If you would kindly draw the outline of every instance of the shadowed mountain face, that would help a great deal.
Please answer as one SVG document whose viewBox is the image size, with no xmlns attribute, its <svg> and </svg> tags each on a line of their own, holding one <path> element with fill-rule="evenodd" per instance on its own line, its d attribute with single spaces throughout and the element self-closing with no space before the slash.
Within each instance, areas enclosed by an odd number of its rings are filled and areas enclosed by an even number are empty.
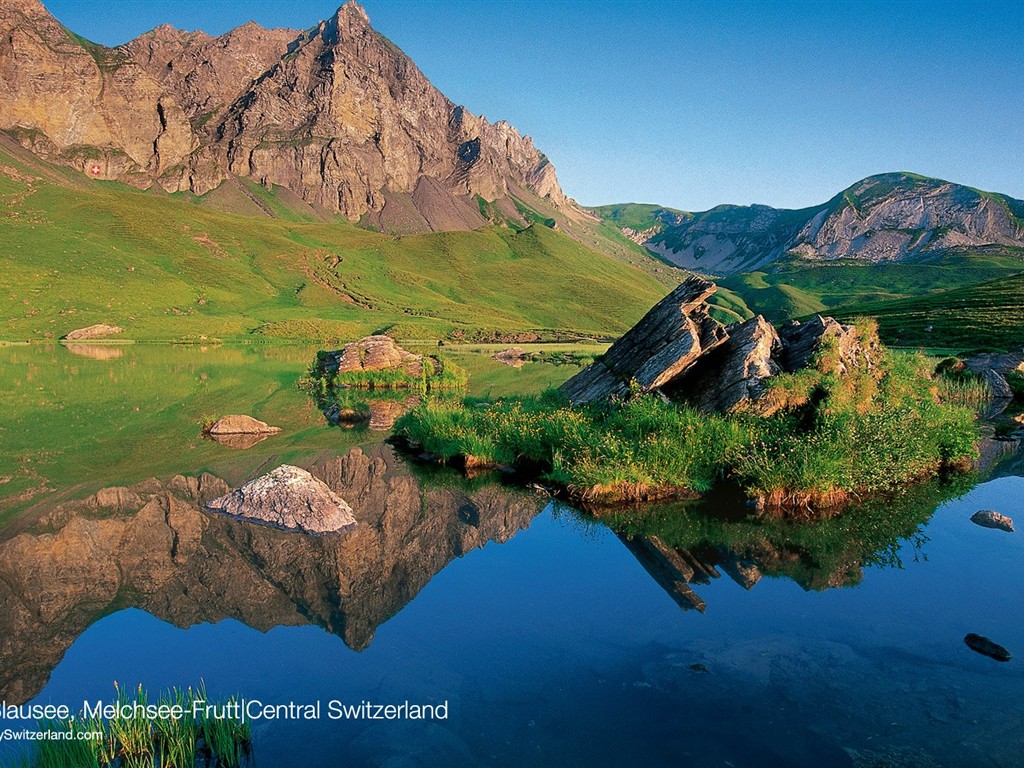
<svg viewBox="0 0 1024 768">
<path fill-rule="evenodd" d="M 5 0 L 0 9 L 0 128 L 44 159 L 76 168 L 90 177 L 202 194 L 238 177 L 288 189 L 309 204 L 403 232 L 471 229 L 485 224 L 477 196 L 510 218 L 519 216 L 513 197 L 526 202 L 543 200 L 557 208 L 573 208 L 560 189 L 554 168 L 529 140 L 503 121 L 493 124 L 449 102 L 396 46 L 373 30 L 362 7 L 350 0 L 331 18 L 305 31 L 263 29 L 251 22 L 216 39 L 201 32 L 186 32 L 164 25 L 114 50 L 81 39 L 57 22 L 38 0 Z"/>
<path fill-rule="evenodd" d="M 1001 195 L 982 192 L 958 184 L 901 173 L 890 173 L 864 179 L 821 206 L 798 210 L 783 210 L 761 205 L 745 206 L 723 205 L 702 213 L 687 214 L 649 206 L 607 206 L 594 211 L 621 227 L 624 233 L 677 266 L 709 274 L 722 275 L 759 269 L 787 257 L 818 261 L 852 259 L 865 264 L 894 263 L 920 260 L 965 249 L 989 248 L 1024 251 L 1024 202 Z"/>
<path fill-rule="evenodd" d="M 100 616 L 135 606 L 179 627 L 233 618 L 263 632 L 275 626 L 316 624 L 339 636 L 354 650 L 367 648 L 377 627 L 411 601 L 432 577 L 456 558 L 491 541 L 503 542 L 528 525 L 545 504 L 533 496 L 493 486 L 469 493 L 422 486 L 386 446 L 319 461 L 309 469 L 351 504 L 358 524 L 340 536 L 312 537 L 243 522 L 202 511 L 202 504 L 228 491 L 225 482 L 211 475 L 146 481 L 130 488 L 107 488 L 82 501 L 63 503 L 44 513 L 32 528 L 0 542 L 0 696 L 8 701 L 26 701 L 38 694 L 72 642 Z"/>
</svg>

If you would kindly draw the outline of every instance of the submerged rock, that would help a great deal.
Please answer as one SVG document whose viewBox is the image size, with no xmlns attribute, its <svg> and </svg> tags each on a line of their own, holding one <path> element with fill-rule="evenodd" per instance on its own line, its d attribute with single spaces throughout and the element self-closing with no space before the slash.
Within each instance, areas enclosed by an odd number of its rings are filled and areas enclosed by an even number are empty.
<svg viewBox="0 0 1024 768">
<path fill-rule="evenodd" d="M 246 483 L 234 491 L 206 504 L 208 510 L 283 529 L 316 534 L 336 533 L 356 524 L 350 506 L 324 483 L 305 470 L 289 465 L 282 465 L 269 473 Z"/>
<path fill-rule="evenodd" d="M 114 326 L 100 323 L 92 325 L 87 327 L 71 331 L 62 338 L 68 340 L 83 340 L 98 339 L 122 333 L 123 329 L 118 326 Z"/>
<path fill-rule="evenodd" d="M 708 314 L 707 300 L 717 289 L 712 283 L 693 275 L 657 304 L 631 329 L 611 346 L 605 355 L 564 384 L 562 390 L 573 403 L 585 403 L 628 394 L 635 385 L 642 393 L 663 387 L 684 373 L 705 353 L 725 343 L 728 337 L 724 328 Z"/>
<path fill-rule="evenodd" d="M 1008 650 L 1002 646 L 981 635 L 971 633 L 965 636 L 964 641 L 967 646 L 976 652 L 994 659 L 1001 662 L 1007 662 L 1011 660 L 1012 656 Z"/>
<path fill-rule="evenodd" d="M 991 510 L 982 510 L 977 512 L 970 518 L 972 522 L 983 527 L 997 529 L 1009 532 L 1014 532 L 1014 524 L 1011 518 Z"/>
<path fill-rule="evenodd" d="M 206 431 L 210 436 L 215 437 L 230 435 L 267 435 L 281 432 L 280 428 L 271 426 L 264 422 L 246 415 L 228 415 L 219 419 L 210 426 Z"/>
</svg>

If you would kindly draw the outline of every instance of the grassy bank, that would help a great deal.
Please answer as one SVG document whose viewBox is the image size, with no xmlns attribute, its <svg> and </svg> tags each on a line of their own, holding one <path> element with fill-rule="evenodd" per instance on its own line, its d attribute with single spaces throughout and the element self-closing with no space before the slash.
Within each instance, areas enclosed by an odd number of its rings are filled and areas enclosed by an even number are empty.
<svg viewBox="0 0 1024 768">
<path fill-rule="evenodd" d="M 966 465 L 975 455 L 976 427 L 969 409 L 941 399 L 939 384 L 930 377 L 931 365 L 921 355 L 882 353 L 875 367 L 840 376 L 824 352 L 814 368 L 774 377 L 769 384 L 768 401 L 784 403 L 782 409 L 767 418 L 750 411 L 727 415 L 705 415 L 687 405 L 663 401 L 657 396 L 637 396 L 623 401 L 571 407 L 556 390 L 537 397 L 506 398 L 492 403 L 423 403 L 396 424 L 398 435 L 444 460 L 460 459 L 470 466 L 527 464 L 539 468 L 544 477 L 581 501 L 599 503 L 703 494 L 722 479 L 740 483 L 747 493 L 773 507 L 836 507 L 857 496 L 892 489 L 951 467 Z"/>
<path fill-rule="evenodd" d="M 473 232 L 435 233 L 398 238 L 364 230 L 344 222 L 240 216 L 187 201 L 77 177 L 73 184 L 41 162 L 0 150 L 0 207 L 9 213 L 0 218 L 0 237 L 6 257 L 0 275 L 0 289 L 7 300 L 0 307 L 0 338 L 12 341 L 55 339 L 74 329 L 101 322 L 124 327 L 124 339 L 149 340 L 272 338 L 318 340 L 352 338 L 383 331 L 402 338 L 483 340 L 511 333 L 546 338 L 613 337 L 628 328 L 664 293 L 671 277 L 653 274 L 656 262 L 640 254 L 637 266 L 589 247 L 541 224 L 521 231 L 492 225 Z"/>
</svg>

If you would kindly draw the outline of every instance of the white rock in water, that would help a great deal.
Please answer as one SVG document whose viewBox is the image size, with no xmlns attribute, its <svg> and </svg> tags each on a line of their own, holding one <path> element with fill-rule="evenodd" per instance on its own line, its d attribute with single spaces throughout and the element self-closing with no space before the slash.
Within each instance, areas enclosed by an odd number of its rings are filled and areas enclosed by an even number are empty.
<svg viewBox="0 0 1024 768">
<path fill-rule="evenodd" d="M 336 533 L 356 524 L 350 506 L 324 483 L 305 470 L 291 465 L 282 465 L 267 474 L 246 483 L 234 491 L 206 504 L 207 509 L 249 521 L 273 526 L 278 528 L 316 534 Z"/>
</svg>

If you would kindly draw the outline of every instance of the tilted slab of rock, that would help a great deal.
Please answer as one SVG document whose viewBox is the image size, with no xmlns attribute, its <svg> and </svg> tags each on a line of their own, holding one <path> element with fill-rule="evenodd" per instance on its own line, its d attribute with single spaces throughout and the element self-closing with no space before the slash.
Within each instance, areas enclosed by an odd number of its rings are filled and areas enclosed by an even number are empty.
<svg viewBox="0 0 1024 768">
<path fill-rule="evenodd" d="M 774 327 L 763 316 L 759 315 L 749 320 L 728 328 L 729 337 L 726 342 L 706 355 L 686 374 L 677 380 L 668 391 L 670 396 L 679 393 L 703 412 L 729 412 L 741 409 L 750 403 L 759 399 L 764 392 L 766 380 L 782 371 L 777 359 L 782 355 L 782 343 Z"/>
<path fill-rule="evenodd" d="M 390 337 L 383 335 L 367 336 L 346 345 L 343 349 L 323 353 L 322 364 L 325 369 L 341 374 L 353 372 L 365 372 L 396 369 L 401 368 L 408 376 L 417 377 L 422 375 L 423 365 L 422 356 L 409 352 L 401 347 Z"/>
<path fill-rule="evenodd" d="M 573 403 L 584 403 L 629 393 L 632 382 L 636 382 L 641 392 L 648 392 L 664 386 L 682 374 L 703 354 L 723 344 L 727 338 L 726 330 L 708 314 L 705 302 L 716 290 L 715 284 L 694 276 L 685 281 L 657 304 L 631 329 L 611 346 L 604 356 L 564 384 L 562 390 Z"/>
<path fill-rule="evenodd" d="M 324 483 L 305 470 L 289 465 L 282 465 L 269 473 L 244 484 L 235 491 L 206 504 L 208 510 L 283 529 L 323 535 L 340 532 L 356 523 L 351 507 Z"/>
<path fill-rule="evenodd" d="M 123 329 L 118 326 L 114 326 L 100 323 L 83 328 L 74 330 L 62 337 L 67 340 L 85 340 L 98 339 L 122 333 Z"/>
<path fill-rule="evenodd" d="M 275 427 L 247 415 L 228 415 L 217 420 L 207 431 L 210 436 L 233 435 L 264 435 L 277 433 L 281 431 L 280 427 Z"/>
</svg>

